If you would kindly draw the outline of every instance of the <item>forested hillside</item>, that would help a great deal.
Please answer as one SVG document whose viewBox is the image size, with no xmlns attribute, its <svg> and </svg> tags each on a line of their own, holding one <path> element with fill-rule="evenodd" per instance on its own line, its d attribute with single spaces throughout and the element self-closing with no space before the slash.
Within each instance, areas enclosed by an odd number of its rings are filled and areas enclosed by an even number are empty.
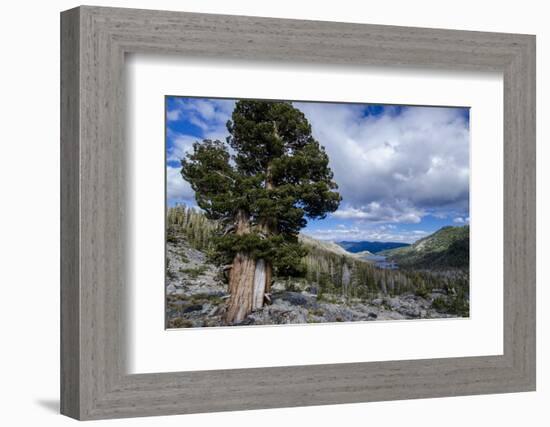
<svg viewBox="0 0 550 427">
<path fill-rule="evenodd" d="M 273 280 L 273 292 L 303 293 L 314 297 L 316 301 L 337 304 L 351 304 L 376 300 L 381 297 L 395 297 L 408 294 L 415 298 L 428 300 L 428 307 L 433 306 L 431 314 L 433 318 L 436 312 L 463 316 L 468 315 L 468 288 L 469 284 L 467 272 L 453 271 L 414 271 L 409 269 L 397 270 L 378 268 L 375 264 L 345 250 L 335 243 L 320 241 L 301 234 L 299 239 L 305 254 L 301 260 L 300 267 L 291 272 L 282 272 L 275 269 Z M 217 277 L 223 278 L 224 261 L 216 253 L 212 242 L 224 232 L 215 221 L 210 221 L 199 211 L 181 206 L 168 209 L 167 216 L 167 240 L 177 252 L 177 247 L 190 247 L 204 254 L 206 267 L 202 270 L 220 271 Z M 423 317 L 420 311 L 413 311 L 415 317 Z M 193 265 L 193 271 L 199 271 L 202 267 Z M 427 242 L 423 244 L 432 247 L 432 242 Z M 182 270 L 189 273 L 189 267 Z"/>
<path fill-rule="evenodd" d="M 174 241 L 176 233 L 182 233 L 190 245 L 196 249 L 208 253 L 213 252 L 213 239 L 219 231 L 219 224 L 215 221 L 209 220 L 199 211 L 195 209 L 189 208 L 183 205 L 178 205 L 167 210 L 166 238 L 167 242 Z"/>
<path fill-rule="evenodd" d="M 401 268 L 406 268 L 438 270 L 458 269 L 463 270 L 468 270 L 469 266 L 469 225 L 458 227 L 447 226 L 428 236 L 419 240 L 410 246 L 388 250 L 379 253 L 398 263 Z"/>
</svg>

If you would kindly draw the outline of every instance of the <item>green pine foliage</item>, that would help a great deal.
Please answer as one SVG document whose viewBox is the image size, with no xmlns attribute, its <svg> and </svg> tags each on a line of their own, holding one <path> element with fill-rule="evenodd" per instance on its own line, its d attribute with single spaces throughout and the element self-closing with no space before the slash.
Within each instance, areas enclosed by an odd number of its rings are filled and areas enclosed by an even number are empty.
<svg viewBox="0 0 550 427">
<path fill-rule="evenodd" d="M 215 237 L 214 244 L 217 253 L 229 262 L 237 252 L 243 252 L 256 259 L 264 259 L 272 264 L 279 273 L 298 273 L 301 268 L 298 261 L 302 256 L 304 250 L 298 240 L 298 233 L 307 224 L 307 218 L 320 219 L 337 209 L 341 199 L 329 165 L 329 159 L 323 147 L 311 136 L 311 127 L 303 113 L 287 102 L 276 102 L 245 100 L 236 103 L 231 119 L 227 124 L 229 135 L 226 142 L 206 140 L 194 144 L 193 149 L 182 161 L 182 176 L 194 189 L 197 204 L 209 219 L 217 221 L 227 231 Z M 234 233 L 240 219 L 245 218 L 247 233 Z"/>
</svg>

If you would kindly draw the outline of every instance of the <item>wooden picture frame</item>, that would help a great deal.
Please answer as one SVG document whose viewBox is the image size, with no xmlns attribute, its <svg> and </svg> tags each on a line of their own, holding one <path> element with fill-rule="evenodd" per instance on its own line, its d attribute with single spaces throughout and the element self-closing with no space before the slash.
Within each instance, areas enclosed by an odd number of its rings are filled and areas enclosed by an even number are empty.
<svg viewBox="0 0 550 427">
<path fill-rule="evenodd" d="M 278 19 L 83 6 L 61 13 L 61 413 L 82 420 L 268 408 L 525 391 L 535 391 L 535 36 L 508 34 Z M 320 64 L 406 66 L 454 70 L 486 70 L 504 73 L 504 320 L 503 355 L 435 359 L 127 375 L 125 368 L 125 280 L 127 276 L 125 211 L 124 60 L 126 53 L 163 53 L 188 56 L 289 61 Z"/>
</svg>

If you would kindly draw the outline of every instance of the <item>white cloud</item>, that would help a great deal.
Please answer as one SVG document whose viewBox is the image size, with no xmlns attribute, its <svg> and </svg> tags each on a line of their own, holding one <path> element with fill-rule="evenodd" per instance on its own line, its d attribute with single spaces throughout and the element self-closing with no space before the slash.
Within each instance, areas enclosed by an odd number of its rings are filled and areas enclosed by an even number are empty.
<svg viewBox="0 0 550 427">
<path fill-rule="evenodd" d="M 176 98 L 172 109 L 167 111 L 167 121 L 176 121 L 184 118 L 188 121 L 201 129 L 202 137 L 196 137 L 189 135 L 175 132 L 168 127 L 168 137 L 171 141 L 171 146 L 167 153 L 167 161 L 178 161 L 183 158 L 188 152 L 192 150 L 193 143 L 206 139 L 219 140 L 224 141 L 227 135 L 226 123 L 230 118 L 234 107 L 235 101 L 231 100 L 180 98 Z"/>
<path fill-rule="evenodd" d="M 459 110 L 450 108 L 415 107 L 402 109 L 398 115 L 398 108 L 386 107 L 383 114 L 376 116 L 364 116 L 364 106 L 351 104 L 295 103 L 311 123 L 314 136 L 325 147 L 330 159 L 330 164 L 343 199 L 341 206 L 332 216 L 338 219 L 349 219 L 364 223 L 378 224 L 419 223 L 425 215 L 429 214 L 439 218 L 459 218 L 466 222 L 469 206 L 469 137 L 468 124 Z M 224 140 L 227 135 L 226 125 L 236 102 L 231 100 L 179 98 L 167 113 L 168 120 L 185 118 L 200 128 L 204 138 Z M 171 134 L 171 148 L 167 155 L 168 161 L 177 161 L 184 157 L 198 138 L 180 134 Z"/>
<path fill-rule="evenodd" d="M 357 208 L 347 205 L 345 205 L 337 210 L 332 216 L 339 219 L 353 219 L 376 223 L 381 222 L 408 223 L 419 223 L 424 212 L 406 204 L 401 203 L 398 201 L 393 201 L 396 203 L 382 205 L 381 203 L 374 201 L 367 205 Z"/>
<path fill-rule="evenodd" d="M 167 166 L 166 174 L 167 190 L 167 197 L 169 201 L 182 203 L 194 201 L 194 192 L 191 187 L 189 183 L 183 179 L 180 172 L 180 168 L 173 167 Z"/>
<path fill-rule="evenodd" d="M 174 121 L 179 120 L 181 114 L 181 110 L 177 109 L 167 110 L 166 117 L 167 121 Z"/>
<path fill-rule="evenodd" d="M 453 219 L 453 222 L 457 224 L 465 224 L 469 223 L 469 217 L 464 217 L 466 218 L 461 217 L 457 217 Z"/>
<path fill-rule="evenodd" d="M 172 107 L 167 113 L 167 121 L 173 121 L 178 120 L 184 117 L 188 121 L 201 129 L 205 135 L 226 135 L 226 122 L 230 117 L 235 105 L 235 100 L 196 98 L 175 98 Z"/>
<path fill-rule="evenodd" d="M 368 221 L 417 222 L 428 213 L 441 217 L 453 212 L 462 216 L 468 212 L 469 178 L 469 133 L 467 123 L 458 109 L 421 107 L 406 108 L 396 115 L 396 109 L 388 108 L 379 116 L 364 116 L 363 107 L 351 104 L 296 103 L 297 107 L 302 110 L 312 125 L 313 134 L 326 149 L 344 204 L 333 216 L 340 218 L 354 218 Z"/>
<path fill-rule="evenodd" d="M 384 226 L 373 227 L 343 226 L 340 224 L 335 228 L 327 229 L 323 228 L 307 229 L 303 232 L 312 237 L 320 240 L 337 241 L 384 241 L 412 243 L 429 234 L 429 232 L 419 230 L 407 231 L 403 230 L 389 229 Z"/>
<path fill-rule="evenodd" d="M 175 133 L 168 131 L 171 142 L 171 146 L 167 153 L 167 161 L 178 161 L 185 157 L 188 152 L 192 150 L 193 143 L 202 139 L 191 136 Z"/>
</svg>

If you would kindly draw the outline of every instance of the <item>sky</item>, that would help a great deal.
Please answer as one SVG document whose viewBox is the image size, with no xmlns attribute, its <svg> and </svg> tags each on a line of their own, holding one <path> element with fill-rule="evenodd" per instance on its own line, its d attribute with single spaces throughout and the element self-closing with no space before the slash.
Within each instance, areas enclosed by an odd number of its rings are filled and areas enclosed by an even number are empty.
<svg viewBox="0 0 550 427">
<path fill-rule="evenodd" d="M 328 215 L 324 220 L 308 220 L 308 225 L 302 232 L 318 239 L 336 241 L 387 241 L 411 243 L 447 225 L 464 225 L 469 223 L 469 108 L 460 108 L 306 102 L 293 102 L 294 106 L 302 111 L 312 126 L 313 136 L 325 147 L 338 189 L 343 199 L 337 211 Z M 180 175 L 180 160 L 191 149 L 194 142 L 210 139 L 225 141 L 228 134 L 226 126 L 235 105 L 235 100 L 203 98 L 166 97 L 166 118 L 167 202 L 169 206 L 180 204 L 196 206 L 193 189 Z"/>
</svg>

